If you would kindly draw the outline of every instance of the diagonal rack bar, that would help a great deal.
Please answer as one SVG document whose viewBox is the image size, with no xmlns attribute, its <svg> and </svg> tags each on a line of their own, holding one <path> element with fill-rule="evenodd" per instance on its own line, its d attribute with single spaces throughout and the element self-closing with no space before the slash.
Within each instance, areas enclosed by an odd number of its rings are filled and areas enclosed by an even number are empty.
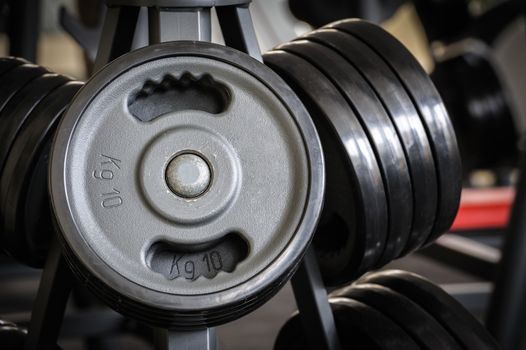
<svg viewBox="0 0 526 350">
<path fill-rule="evenodd" d="M 51 245 L 43 272 L 41 276 L 37 296 L 34 302 L 28 333 L 28 337 L 25 343 L 24 350 L 48 349 L 53 349 L 57 341 L 63 321 L 66 305 L 73 283 L 73 277 L 61 252 L 58 240 L 53 238 Z"/>
<path fill-rule="evenodd" d="M 327 292 L 323 283 L 315 252 L 312 246 L 307 252 L 295 275 L 292 277 L 292 284 L 297 305 L 301 315 L 301 320 L 310 349 L 338 350 L 341 349 L 334 318 L 328 299 Z"/>
<path fill-rule="evenodd" d="M 163 42 L 180 40 L 211 41 L 211 8 L 215 8 L 226 45 L 246 53 L 258 60 L 262 60 L 249 9 L 250 0 L 106 0 L 107 9 L 99 41 L 95 62 L 94 71 L 98 70 L 108 63 L 133 49 L 135 40 L 138 33 L 143 36 L 147 32 L 148 41 L 150 45 Z M 50 253 L 43 275 L 49 277 L 42 280 L 39 289 L 39 297 L 35 304 L 26 350 L 35 349 L 44 343 L 50 346 L 56 342 L 61 326 L 65 305 L 71 289 L 72 277 L 56 244 Z M 334 320 L 314 253 L 310 251 L 292 281 L 297 301 L 306 328 L 306 334 L 311 334 L 312 326 L 317 328 L 312 334 L 316 349 L 336 350 L 340 348 Z M 212 350 L 217 349 L 215 330 L 211 328 L 191 332 L 161 329 L 154 329 L 156 349 L 201 349 Z M 46 318 L 54 313 L 53 329 L 43 332 Z M 147 7 L 147 21 L 141 21 L 141 11 Z M 61 293 L 53 293 L 56 289 Z M 57 305 L 52 308 L 47 305 Z"/>
<path fill-rule="evenodd" d="M 506 232 L 504 245 L 502 249 L 502 257 L 497 268 L 496 278 L 494 282 L 494 289 L 491 297 L 486 319 L 486 326 L 504 350 L 519 348 L 522 341 L 522 327 L 525 321 L 526 300 L 524 296 L 526 289 L 526 217 L 524 213 L 526 205 L 526 153 L 523 152 L 521 159 L 520 174 L 516 189 L 516 194 L 510 220 Z"/>
</svg>

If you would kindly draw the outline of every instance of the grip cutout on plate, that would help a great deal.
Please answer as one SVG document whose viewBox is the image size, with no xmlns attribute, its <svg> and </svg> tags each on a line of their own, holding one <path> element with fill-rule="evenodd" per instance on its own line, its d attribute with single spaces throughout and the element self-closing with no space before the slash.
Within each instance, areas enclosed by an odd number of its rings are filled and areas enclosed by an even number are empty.
<svg viewBox="0 0 526 350">
<path fill-rule="evenodd" d="M 197 77 L 187 71 L 179 77 L 175 77 L 171 75 L 165 75 L 160 82 L 149 80 L 146 81 L 140 90 L 132 94 L 128 101 L 128 108 L 131 114 L 138 119 L 144 122 L 150 121 L 166 113 L 188 110 L 199 110 L 207 112 L 211 114 L 219 114 L 225 111 L 230 103 L 230 91 L 227 86 L 217 81 L 210 74 L 204 74 Z"/>
</svg>

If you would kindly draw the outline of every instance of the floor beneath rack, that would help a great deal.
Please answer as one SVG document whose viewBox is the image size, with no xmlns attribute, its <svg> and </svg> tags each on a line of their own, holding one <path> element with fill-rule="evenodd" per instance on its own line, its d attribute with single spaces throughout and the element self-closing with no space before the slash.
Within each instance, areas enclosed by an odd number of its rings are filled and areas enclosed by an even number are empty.
<svg viewBox="0 0 526 350">
<path fill-rule="evenodd" d="M 222 350 L 266 350 L 271 349 L 275 338 L 280 328 L 294 311 L 296 307 L 291 287 L 288 283 L 277 295 L 258 310 L 236 321 L 218 328 L 218 333 Z M 18 265 L 2 263 L 0 270 L 0 280 L 2 284 L 0 291 L 0 317 L 23 324 L 28 322 L 30 308 L 38 286 L 39 272 Z M 413 255 L 387 265 L 387 268 L 397 268 L 412 271 L 422 275 L 437 283 L 444 284 L 451 286 L 478 281 L 473 277 L 442 265 L 418 255 Z M 150 349 L 149 345 L 135 337 L 129 336 L 109 338 L 108 350 L 116 347 L 131 350 Z M 79 340 L 61 339 L 61 345 L 66 349 L 89 349 Z M 72 334 L 76 332 L 70 328 L 62 331 Z M 75 308 L 69 307 L 70 312 Z"/>
</svg>

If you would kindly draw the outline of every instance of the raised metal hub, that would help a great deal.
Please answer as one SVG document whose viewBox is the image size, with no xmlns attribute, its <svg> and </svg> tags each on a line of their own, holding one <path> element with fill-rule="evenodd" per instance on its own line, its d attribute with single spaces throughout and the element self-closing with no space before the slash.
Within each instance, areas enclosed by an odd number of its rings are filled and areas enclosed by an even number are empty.
<svg viewBox="0 0 526 350">
<path fill-rule="evenodd" d="M 212 178 L 211 171 L 206 160 L 194 153 L 187 152 L 177 155 L 169 164 L 166 170 L 166 181 L 170 189 L 177 195 L 184 198 L 196 198 L 203 194 L 209 187 Z"/>
</svg>

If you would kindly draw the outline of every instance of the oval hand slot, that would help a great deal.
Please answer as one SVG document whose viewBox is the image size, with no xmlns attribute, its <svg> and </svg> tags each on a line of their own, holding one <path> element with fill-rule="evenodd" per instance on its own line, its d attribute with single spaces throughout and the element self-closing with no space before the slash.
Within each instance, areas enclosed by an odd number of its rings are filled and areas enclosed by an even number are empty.
<svg viewBox="0 0 526 350">
<path fill-rule="evenodd" d="M 132 94 L 128 101 L 128 107 L 131 114 L 138 119 L 144 122 L 150 121 L 166 113 L 187 110 L 201 110 L 213 114 L 218 114 L 223 112 L 227 109 L 230 102 L 230 92 L 227 86 L 217 81 L 209 74 L 205 74 L 196 77 L 192 73 L 186 72 L 179 77 L 175 77 L 171 75 L 165 75 L 160 82 L 149 80 L 146 81 L 140 90 Z"/>
<path fill-rule="evenodd" d="M 247 243 L 236 233 L 230 233 L 210 245 L 182 245 L 164 241 L 156 242 L 149 248 L 146 261 L 149 268 L 153 271 L 161 274 L 170 280 L 181 278 L 191 281 L 195 281 L 202 276 L 208 279 L 212 279 L 221 271 L 230 273 L 234 271 L 237 265 L 248 256 L 249 248 Z"/>
</svg>

